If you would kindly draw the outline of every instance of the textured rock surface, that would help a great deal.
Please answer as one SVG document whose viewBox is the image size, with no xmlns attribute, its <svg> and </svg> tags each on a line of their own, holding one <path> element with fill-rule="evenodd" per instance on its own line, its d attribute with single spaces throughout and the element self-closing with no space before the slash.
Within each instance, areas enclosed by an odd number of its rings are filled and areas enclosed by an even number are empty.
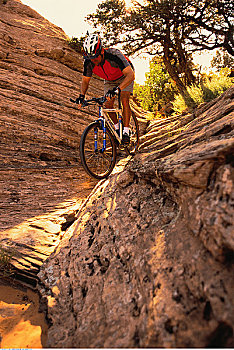
<svg viewBox="0 0 234 350">
<path fill-rule="evenodd" d="M 120 162 L 108 180 L 100 182 L 85 201 L 95 184 L 81 170 L 77 153 L 78 141 L 85 125 L 94 118 L 94 111 L 79 112 L 69 101 L 69 97 L 75 95 L 81 78 L 82 59 L 66 45 L 66 33 L 17 0 L 0 0 L 0 153 L 1 247 L 14 249 L 14 267 L 18 269 L 18 278 L 35 285 L 35 276 L 41 267 L 39 288 L 49 321 L 48 346 L 55 347 L 233 347 L 233 190 L 233 88 L 211 103 L 202 106 L 192 114 L 181 117 L 158 120 L 150 124 L 146 134 L 141 137 L 141 149 L 134 159 L 126 158 Z M 99 94 L 103 82 L 95 78 L 89 95 Z"/>
<path fill-rule="evenodd" d="M 53 251 L 63 235 L 65 227 L 71 223 L 81 203 L 96 184 L 85 175 L 79 162 L 78 149 L 80 136 L 84 128 L 94 117 L 94 110 L 80 112 L 70 103 L 69 98 L 76 95 L 80 85 L 82 66 L 82 58 L 67 46 L 67 37 L 62 29 L 52 24 L 29 7 L 16 0 L 0 0 L 0 160 L 0 199 L 1 205 L 0 236 L 1 246 L 17 250 L 14 265 L 23 279 L 31 283 L 44 259 Z M 102 82 L 98 79 L 93 79 L 93 83 L 89 91 L 90 97 L 102 90 Z"/>
<path fill-rule="evenodd" d="M 193 114 L 176 118 L 157 120 L 149 126 L 147 134 L 142 137 L 141 151 L 132 159 L 128 159 L 105 181 L 99 183 L 78 215 L 78 219 L 66 230 L 66 237 L 42 267 L 39 276 L 41 293 L 50 323 L 47 343 L 49 347 L 191 347 L 233 347 L 233 248 L 233 209 L 234 199 L 233 182 L 234 174 L 233 167 L 234 135 L 233 88 L 219 98 L 197 109 Z"/>
</svg>

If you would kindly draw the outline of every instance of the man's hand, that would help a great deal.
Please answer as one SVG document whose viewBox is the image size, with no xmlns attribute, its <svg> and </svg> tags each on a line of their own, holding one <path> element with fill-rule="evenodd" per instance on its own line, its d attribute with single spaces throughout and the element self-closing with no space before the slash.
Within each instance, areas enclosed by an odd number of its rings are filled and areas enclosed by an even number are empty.
<svg viewBox="0 0 234 350">
<path fill-rule="evenodd" d="M 110 100 L 111 99 L 120 93 L 120 88 L 118 87 L 115 88 L 111 90 L 108 90 L 106 94 L 107 101 L 108 100 Z"/>
<path fill-rule="evenodd" d="M 85 98 L 85 95 L 81 94 L 79 96 L 75 101 L 75 104 L 76 102 L 79 106 L 79 109 L 81 107 L 83 102 L 84 102 Z"/>
</svg>

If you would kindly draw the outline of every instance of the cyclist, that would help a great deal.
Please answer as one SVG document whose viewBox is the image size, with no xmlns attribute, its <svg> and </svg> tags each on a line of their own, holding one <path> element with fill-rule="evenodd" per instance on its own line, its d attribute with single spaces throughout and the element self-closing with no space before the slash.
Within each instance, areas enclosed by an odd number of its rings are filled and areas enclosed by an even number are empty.
<svg viewBox="0 0 234 350">
<path fill-rule="evenodd" d="M 107 97 L 107 101 L 104 106 L 109 109 L 113 108 L 115 97 L 121 91 L 121 100 L 123 108 L 123 130 L 122 143 L 127 144 L 130 142 L 129 131 L 129 124 L 131 116 L 131 111 L 129 103 L 131 93 L 132 95 L 135 76 L 134 68 L 130 60 L 120 50 L 113 48 L 104 48 L 101 42 L 99 35 L 95 34 L 91 34 L 86 39 L 83 46 L 84 52 L 84 66 L 81 87 L 81 91 L 79 96 L 76 100 L 80 108 L 83 101 L 84 101 L 86 92 L 87 92 L 92 74 L 94 73 L 98 76 L 104 79 L 104 93 Z M 117 131 L 119 127 L 116 115 L 115 113 L 110 113 L 110 116 L 114 123 Z"/>
</svg>

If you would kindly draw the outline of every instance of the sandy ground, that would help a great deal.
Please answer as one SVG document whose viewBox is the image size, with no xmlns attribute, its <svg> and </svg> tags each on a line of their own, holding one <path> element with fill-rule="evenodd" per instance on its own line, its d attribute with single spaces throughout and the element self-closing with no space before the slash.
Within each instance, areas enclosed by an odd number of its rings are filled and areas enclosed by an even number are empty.
<svg viewBox="0 0 234 350">
<path fill-rule="evenodd" d="M 1 348 L 43 348 L 45 345 L 47 334 L 47 326 L 44 313 L 39 313 L 39 299 L 38 295 L 30 289 L 17 286 L 12 286 L 1 284 L 0 285 L 0 334 Z"/>
</svg>

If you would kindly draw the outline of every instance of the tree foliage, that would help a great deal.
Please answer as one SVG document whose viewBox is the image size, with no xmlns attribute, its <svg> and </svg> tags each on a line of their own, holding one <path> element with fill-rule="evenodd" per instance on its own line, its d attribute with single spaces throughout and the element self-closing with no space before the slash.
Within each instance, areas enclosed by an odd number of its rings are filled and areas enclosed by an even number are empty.
<svg viewBox="0 0 234 350">
<path fill-rule="evenodd" d="M 83 49 L 84 37 L 79 38 L 79 39 L 75 37 L 72 37 L 72 38 L 68 40 L 68 45 L 77 52 L 79 53 L 83 53 Z"/>
<path fill-rule="evenodd" d="M 163 64 L 160 60 L 156 58 L 150 62 L 150 69 L 148 73 L 146 73 L 146 78 L 145 82 L 143 86 L 135 84 L 137 85 L 134 89 L 134 94 L 140 102 L 142 108 L 152 112 L 156 112 L 160 110 L 164 106 L 168 103 L 172 101 L 176 92 L 175 86 L 172 81 Z"/>
<path fill-rule="evenodd" d="M 97 29 L 101 31 L 103 36 L 110 45 L 122 44 L 124 50 L 129 54 L 139 53 L 143 51 L 153 55 L 159 54 L 163 57 L 163 61 L 168 73 L 175 82 L 178 89 L 182 94 L 186 94 L 186 85 L 192 85 L 195 81 L 191 57 L 191 52 L 205 49 L 210 50 L 221 47 L 225 48 L 229 53 L 233 55 L 233 28 L 232 19 L 233 17 L 232 0 L 155 0 L 135 1 L 131 8 L 127 9 L 124 0 L 106 0 L 98 5 L 97 13 L 91 14 L 86 19 Z"/>
<path fill-rule="evenodd" d="M 220 49 L 220 50 L 217 51 L 216 54 L 213 58 L 211 62 L 211 67 L 213 68 L 217 68 L 215 69 L 220 70 L 223 68 L 233 68 L 234 66 L 234 58 L 226 52 L 225 51 Z"/>
</svg>

